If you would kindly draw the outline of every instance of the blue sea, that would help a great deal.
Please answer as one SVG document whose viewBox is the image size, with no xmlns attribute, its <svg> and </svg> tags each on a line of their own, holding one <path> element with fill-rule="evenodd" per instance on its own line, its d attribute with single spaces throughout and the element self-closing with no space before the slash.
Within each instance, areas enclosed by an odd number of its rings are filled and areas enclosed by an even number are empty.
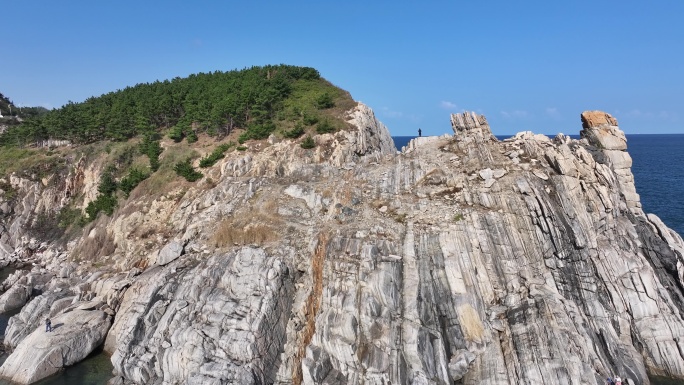
<svg viewBox="0 0 684 385">
<path fill-rule="evenodd" d="M 641 135 L 627 135 L 628 151 L 633 160 L 632 171 L 634 175 L 637 192 L 640 196 L 644 212 L 656 214 L 665 224 L 679 234 L 684 236 L 684 134 L 668 134 L 656 135 L 645 134 Z M 407 144 L 415 136 L 394 136 L 395 146 L 399 149 Z M 497 136 L 501 140 L 509 136 Z"/>
</svg>

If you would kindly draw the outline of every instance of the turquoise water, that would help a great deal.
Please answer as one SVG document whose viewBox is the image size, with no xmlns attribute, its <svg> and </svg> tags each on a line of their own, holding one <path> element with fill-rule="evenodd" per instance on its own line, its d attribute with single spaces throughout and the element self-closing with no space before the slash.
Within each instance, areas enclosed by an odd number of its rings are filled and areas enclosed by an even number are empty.
<svg viewBox="0 0 684 385">
<path fill-rule="evenodd" d="M 651 380 L 651 385 L 684 385 L 684 381 L 680 380 L 675 380 L 663 377 L 649 376 L 650 382 Z"/>
<path fill-rule="evenodd" d="M 113 368 L 110 361 L 110 357 L 105 352 L 99 352 L 94 354 L 77 364 L 67 368 L 55 375 L 35 383 L 37 385 L 106 385 L 107 381 L 112 378 L 111 372 Z M 12 385 L 11 382 L 0 380 L 0 385 Z"/>
<path fill-rule="evenodd" d="M 105 385 L 108 380 L 112 378 L 112 366 L 109 355 L 103 352 L 97 352 L 89 357 L 85 360 L 73 366 L 67 368 L 59 374 L 43 380 L 35 384 L 37 385 Z"/>
</svg>

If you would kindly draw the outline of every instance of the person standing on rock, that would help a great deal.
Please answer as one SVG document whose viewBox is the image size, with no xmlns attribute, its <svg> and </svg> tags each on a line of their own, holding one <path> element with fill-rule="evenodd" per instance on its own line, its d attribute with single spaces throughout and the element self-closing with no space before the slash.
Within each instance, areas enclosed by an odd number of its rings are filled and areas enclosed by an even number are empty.
<svg viewBox="0 0 684 385">
<path fill-rule="evenodd" d="M 615 381 L 615 385 L 622 385 L 622 381 L 620 377 L 619 376 L 615 376 Z"/>
<path fill-rule="evenodd" d="M 608 377 L 606 381 L 606 384 L 609 385 L 614 385 L 614 382 L 612 378 L 610 377 Z"/>
<path fill-rule="evenodd" d="M 45 325 L 46 328 L 46 332 L 52 332 L 52 329 L 51 322 L 50 318 L 46 318 Z"/>
<path fill-rule="evenodd" d="M 422 135 L 422 131 L 419 127 L 418 132 L 418 136 L 421 137 Z"/>
</svg>

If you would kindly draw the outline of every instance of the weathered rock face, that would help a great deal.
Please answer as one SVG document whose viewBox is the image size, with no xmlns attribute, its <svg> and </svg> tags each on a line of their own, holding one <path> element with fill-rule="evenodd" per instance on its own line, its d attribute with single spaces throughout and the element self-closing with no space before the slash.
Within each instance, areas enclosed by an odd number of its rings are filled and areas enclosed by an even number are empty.
<svg viewBox="0 0 684 385">
<path fill-rule="evenodd" d="M 504 141 L 495 140 L 484 117 L 471 113 L 452 115 L 453 136 L 418 138 L 397 154 L 388 132 L 362 104 L 350 113 L 349 122 L 359 129 L 316 137 L 317 149 L 306 151 L 290 141 L 275 142 L 253 154 L 232 153 L 207 173 L 214 182 L 209 188 L 191 184 L 146 204 L 126 202 L 145 211 L 121 208 L 106 227 L 93 228 L 79 243 L 107 233 L 116 248 L 98 267 L 60 263 L 61 253 L 36 252 L 50 280 L 10 323 L 5 344 L 16 349 L 0 373 L 13 379 L 20 370 L 19 359 L 33 351 L 28 342 L 47 314 L 57 319 L 82 307 L 115 315 L 104 346 L 112 356 L 117 384 L 322 384 L 602 384 L 606 377 L 617 373 L 637 384 L 648 384 L 647 372 L 684 379 L 684 241 L 654 216 L 643 213 L 634 186 L 624 136 L 611 116 L 598 112 L 583 113 L 582 140 L 522 133 Z M 145 226 L 145 233 L 164 222 L 164 236 L 143 240 L 129 235 Z"/>
<path fill-rule="evenodd" d="M 583 129 L 580 133 L 581 137 L 586 138 L 591 145 L 601 150 L 602 156 L 596 156 L 599 162 L 608 164 L 614 172 L 617 178 L 621 193 L 630 208 L 641 208 L 640 201 L 634 185 L 634 178 L 631 172 L 632 160 L 630 156 L 626 151 L 627 147 L 625 134 L 617 128 L 617 121 L 609 114 L 596 111 L 582 113 Z M 640 210 L 635 213 L 639 214 Z"/>
<path fill-rule="evenodd" d="M 239 383 L 271 383 L 278 364 L 280 350 L 285 339 L 285 328 L 293 297 L 293 278 L 280 257 L 266 254 L 263 250 L 245 247 L 234 253 L 219 255 L 206 259 L 200 255 L 193 258 L 200 260 L 199 264 L 177 261 L 163 267 L 153 268 L 139 276 L 127 291 L 104 348 L 111 353 L 114 365 L 126 379 L 145 384 L 163 380 L 172 383 L 187 381 L 191 383 L 211 383 L 217 379 Z"/>
<path fill-rule="evenodd" d="M 73 159 L 66 159 L 65 163 L 72 161 L 64 175 L 58 174 L 49 175 L 39 181 L 31 180 L 14 175 L 6 179 L 0 179 L 0 266 L 4 267 L 10 264 L 26 264 L 33 261 L 32 256 L 46 248 L 34 239 L 35 234 L 31 234 L 31 228 L 42 218 L 53 216 L 63 207 L 67 205 L 75 195 L 79 194 L 84 188 L 97 190 L 97 179 L 84 186 L 84 174 L 85 158 L 81 156 L 78 160 L 74 155 Z"/>
</svg>

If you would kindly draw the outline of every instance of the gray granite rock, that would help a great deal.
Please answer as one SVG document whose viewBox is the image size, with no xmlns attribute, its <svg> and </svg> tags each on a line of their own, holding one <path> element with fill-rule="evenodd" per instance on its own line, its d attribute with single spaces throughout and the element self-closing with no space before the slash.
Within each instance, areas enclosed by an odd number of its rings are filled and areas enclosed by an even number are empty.
<svg viewBox="0 0 684 385">
<path fill-rule="evenodd" d="M 583 114 L 583 140 L 558 135 L 554 139 L 526 132 L 500 142 L 492 135 L 485 117 L 471 112 L 451 116 L 454 135 L 418 138 L 397 154 L 388 132 L 367 107 L 359 105 L 347 117 L 355 129 L 317 136 L 317 149 L 305 150 L 292 140 L 275 141 L 249 154 L 231 152 L 207 173 L 214 183 L 167 191 L 161 196 L 133 199 L 68 248 L 68 253 L 105 236 L 113 250 L 96 261 L 83 261 L 61 274 L 64 251 L 56 252 L 4 232 L 5 244 L 25 251 L 37 263 L 30 277 L 13 279 L 5 289 L 32 284 L 37 293 L 9 323 L 5 345 L 23 354 L 47 313 L 57 319 L 82 310 L 115 316 L 104 347 L 112 356 L 116 384 L 470 384 L 600 384 L 607 376 L 618 374 L 636 384 L 648 384 L 647 373 L 684 379 L 684 241 L 655 216 L 643 213 L 630 168 L 632 164 L 615 119 L 604 113 Z M 9 212 L 17 213 L 9 227 L 19 230 L 33 211 L 26 200 Z M 46 201 L 38 185 L 16 180 L 12 184 L 32 192 L 35 201 Z"/>
<path fill-rule="evenodd" d="M 156 264 L 162 266 L 167 264 L 173 261 L 179 257 L 183 254 L 183 244 L 177 240 L 173 240 L 165 246 L 160 250 L 156 260 Z"/>
<path fill-rule="evenodd" d="M 16 309 L 21 308 L 28 300 L 31 294 L 33 287 L 25 283 L 20 283 L 18 282 L 13 285 L 5 292 L 0 296 L 0 313 L 4 313 Z"/>
<path fill-rule="evenodd" d="M 88 311 L 80 310 L 74 310 L 62 314 L 52 319 L 53 332 L 46 332 L 43 326 L 33 330 L 14 350 L 0 368 L 0 378 L 5 378 L 20 384 L 30 384 L 56 373 L 63 368 L 83 360 L 96 348 L 101 345 L 111 324 L 111 317 L 99 310 Z"/>
<path fill-rule="evenodd" d="M 223 383 L 229 381 L 240 383 L 266 383 L 271 381 L 279 362 L 286 323 L 292 299 L 292 283 L 286 266 L 277 257 L 268 255 L 261 249 L 243 248 L 235 253 L 215 256 L 183 266 L 177 261 L 166 266 L 154 268 L 140 275 L 126 292 L 105 345 L 106 350 L 111 354 L 116 374 L 137 383 L 151 383 L 161 379 L 170 383 L 194 382 L 199 383 Z"/>
</svg>

